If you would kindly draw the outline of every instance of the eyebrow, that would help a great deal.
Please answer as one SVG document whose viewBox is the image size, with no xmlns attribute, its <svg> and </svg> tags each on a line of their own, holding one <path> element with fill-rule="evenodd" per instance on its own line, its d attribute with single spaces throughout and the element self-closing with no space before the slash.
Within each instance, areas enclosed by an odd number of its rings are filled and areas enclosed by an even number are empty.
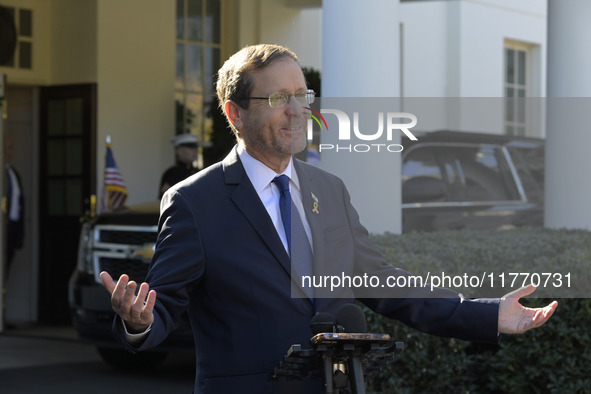
<svg viewBox="0 0 591 394">
<path fill-rule="evenodd" d="M 300 94 L 307 93 L 308 88 L 303 88 L 305 89 L 300 89 L 296 90 L 293 94 L 291 91 L 284 90 L 280 90 L 274 93 L 270 93 L 269 95 L 278 94 L 289 94 L 287 95 Z"/>
</svg>

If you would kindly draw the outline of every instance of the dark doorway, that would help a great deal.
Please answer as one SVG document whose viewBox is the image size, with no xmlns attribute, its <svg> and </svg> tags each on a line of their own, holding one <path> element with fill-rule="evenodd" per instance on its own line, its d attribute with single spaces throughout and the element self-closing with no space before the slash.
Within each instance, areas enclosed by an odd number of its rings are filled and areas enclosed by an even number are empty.
<svg viewBox="0 0 591 394">
<path fill-rule="evenodd" d="M 39 209 L 40 217 L 39 318 L 39 322 L 60 324 L 70 321 L 67 298 L 68 280 L 76 265 L 78 239 L 81 225 L 79 220 L 89 209 L 88 197 L 94 193 L 95 181 L 96 86 L 92 84 L 57 86 L 42 88 L 40 96 L 40 205 Z"/>
</svg>

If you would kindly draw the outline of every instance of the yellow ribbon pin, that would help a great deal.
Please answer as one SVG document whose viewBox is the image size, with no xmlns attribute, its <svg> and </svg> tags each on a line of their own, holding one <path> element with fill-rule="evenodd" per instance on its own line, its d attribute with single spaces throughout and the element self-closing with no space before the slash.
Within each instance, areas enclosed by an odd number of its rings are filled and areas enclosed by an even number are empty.
<svg viewBox="0 0 591 394">
<path fill-rule="evenodd" d="M 319 210 L 318 209 L 319 205 L 319 201 L 317 197 L 312 193 L 311 192 L 311 196 L 314 200 L 312 212 L 319 214 Z"/>
</svg>

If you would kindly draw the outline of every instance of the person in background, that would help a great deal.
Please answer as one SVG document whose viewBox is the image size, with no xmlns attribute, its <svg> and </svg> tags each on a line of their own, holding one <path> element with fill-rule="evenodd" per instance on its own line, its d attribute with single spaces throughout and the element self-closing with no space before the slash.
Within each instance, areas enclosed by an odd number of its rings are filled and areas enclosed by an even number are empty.
<svg viewBox="0 0 591 394">
<path fill-rule="evenodd" d="M 23 245 L 24 235 L 24 196 L 20 176 L 11 164 L 13 149 L 12 140 L 7 136 L 4 144 L 6 161 L 5 168 L 6 211 L 7 220 L 6 235 L 6 244 L 7 272 L 9 272 L 10 267 L 17 250 L 21 249 Z"/>
<path fill-rule="evenodd" d="M 174 137 L 171 141 L 174 145 L 176 157 L 176 164 L 165 171 L 161 179 L 159 191 L 159 199 L 172 186 L 192 175 L 198 172 L 198 168 L 194 165 L 197 158 L 197 152 L 198 144 L 196 135 L 188 133 L 185 133 Z"/>
</svg>

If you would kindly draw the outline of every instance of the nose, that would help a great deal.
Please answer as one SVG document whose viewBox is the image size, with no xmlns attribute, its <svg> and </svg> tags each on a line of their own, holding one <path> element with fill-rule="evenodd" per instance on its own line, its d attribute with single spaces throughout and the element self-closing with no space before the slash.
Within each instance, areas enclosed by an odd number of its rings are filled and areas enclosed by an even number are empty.
<svg viewBox="0 0 591 394">
<path fill-rule="evenodd" d="M 289 100 L 287 108 L 290 115 L 295 115 L 300 114 L 302 113 L 303 105 L 297 100 L 295 96 L 291 95 L 293 96 L 289 96 Z"/>
</svg>

